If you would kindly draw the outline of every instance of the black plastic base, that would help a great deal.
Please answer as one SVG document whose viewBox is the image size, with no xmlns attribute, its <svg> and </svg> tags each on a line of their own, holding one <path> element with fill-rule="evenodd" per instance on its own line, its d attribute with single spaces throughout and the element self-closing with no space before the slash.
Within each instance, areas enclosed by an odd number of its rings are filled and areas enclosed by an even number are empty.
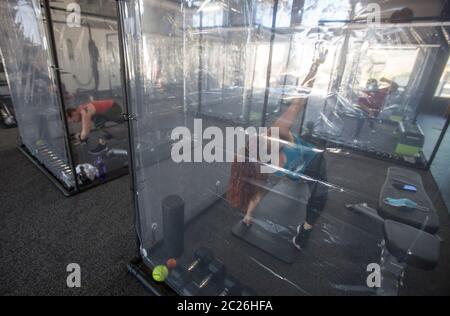
<svg viewBox="0 0 450 316">
<path fill-rule="evenodd" d="M 17 124 L 8 125 L 6 124 L 2 121 L 0 121 L 0 127 L 4 129 L 9 129 L 16 128 L 17 126 Z"/>
<path fill-rule="evenodd" d="M 33 156 L 32 156 L 24 145 L 20 145 L 17 147 L 19 151 L 25 155 L 31 163 L 37 167 L 66 197 L 70 197 L 82 192 L 86 191 L 99 185 L 103 184 L 105 182 L 95 182 L 89 185 L 81 187 L 77 190 L 75 188 L 69 189 L 61 182 L 42 164 Z M 117 171 L 110 175 L 109 173 L 107 182 L 117 179 L 128 174 L 128 168 L 124 168 Z"/>
<path fill-rule="evenodd" d="M 25 147 L 24 145 L 19 145 L 17 148 L 26 158 L 46 176 L 66 197 L 69 197 L 77 193 L 75 190 L 70 190 L 65 187 L 60 181 L 56 179 L 50 171 L 43 165 L 36 160 L 28 151 Z"/>
<path fill-rule="evenodd" d="M 152 273 L 151 269 L 145 265 L 141 257 L 138 257 L 134 259 L 127 265 L 128 271 L 131 274 L 139 281 L 150 294 L 157 296 L 178 296 L 176 292 L 171 289 L 168 285 L 164 283 L 160 283 L 153 280 Z"/>
</svg>

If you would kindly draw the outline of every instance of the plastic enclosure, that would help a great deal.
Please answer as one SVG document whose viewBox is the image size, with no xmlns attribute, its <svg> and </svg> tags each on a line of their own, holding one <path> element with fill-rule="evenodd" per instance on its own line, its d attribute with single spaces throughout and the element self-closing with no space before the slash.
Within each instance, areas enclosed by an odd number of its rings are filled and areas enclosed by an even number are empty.
<svg viewBox="0 0 450 316">
<path fill-rule="evenodd" d="M 445 24 L 437 22 L 399 24 L 388 20 L 396 6 L 389 1 L 381 3 L 382 24 L 369 23 L 365 1 L 304 1 L 304 8 L 298 1 L 180 1 L 130 0 L 119 2 L 127 97 L 130 114 L 135 118 L 131 123 L 131 151 L 136 213 L 136 226 L 144 262 L 150 268 L 177 260 L 177 268 L 170 271 L 167 284 L 180 295 L 325 295 L 374 294 L 385 295 L 430 293 L 427 284 L 444 284 L 438 275 L 428 272 L 439 259 L 439 241 L 435 235 L 439 227 L 439 217 L 448 216 L 438 189 L 429 173 L 403 166 L 427 166 L 447 121 L 423 105 L 431 102 L 428 83 L 440 80 L 431 76 L 432 70 L 440 64 L 439 76 L 448 58 L 447 31 Z M 314 164 L 304 169 L 291 170 L 289 175 L 270 174 L 261 181 L 242 176 L 239 184 L 230 180 L 232 161 L 219 162 L 227 153 L 238 154 L 242 148 L 225 146 L 233 135 L 227 134 L 227 127 L 270 127 L 306 97 L 306 107 L 288 124 L 303 152 L 299 163 L 305 162 L 308 149 L 315 150 Z M 249 184 L 246 189 L 257 187 L 260 197 L 248 228 L 242 222 L 246 209 L 233 208 L 227 199 L 230 186 Z M 307 245 L 301 253 L 292 244 L 297 228 L 306 221 L 314 226 Z M 439 16 L 441 7 L 438 1 L 414 3 L 414 9 L 430 16 Z M 189 143 L 181 152 L 191 158 L 180 162 L 174 157 L 174 148 L 178 148 L 180 127 Z M 416 210 L 389 205 L 406 197 L 418 202 Z M 398 182 L 414 185 L 419 188 L 417 193 L 397 191 L 392 185 Z M 370 272 L 381 268 L 381 287 L 372 284 Z M 407 266 L 416 267 L 411 283 L 403 282 Z M 434 115 L 437 119 L 434 132 L 422 125 Z M 304 80 L 311 71 L 314 75 L 311 90 Z M 209 152 L 218 159 L 210 161 L 202 153 Z M 209 144 L 217 136 L 219 141 L 212 151 Z M 369 86 L 368 79 L 377 79 L 378 87 Z M 317 72 L 313 72 L 315 61 L 320 61 Z M 362 132 L 355 136 L 359 123 Z M 375 100 L 369 107 L 363 104 Z M 445 289 L 437 285 L 436 292 Z"/>
<path fill-rule="evenodd" d="M 73 184 L 73 171 L 70 167 L 66 144 L 64 128 L 56 91 L 55 81 L 51 65 L 49 48 L 46 42 L 47 34 L 43 20 L 38 18 L 43 14 L 41 9 L 35 1 L 6 1 L 1 4 L 1 45 L 12 98 L 16 113 L 16 118 L 20 126 L 19 130 L 22 144 L 27 148 L 28 152 L 42 164 L 58 179 L 69 186 Z"/>
<path fill-rule="evenodd" d="M 2 32 L 0 38 L 5 64 L 17 117 L 23 150 L 42 170 L 48 174 L 65 194 L 72 194 L 125 174 L 128 170 L 127 142 L 127 130 L 123 117 L 124 111 L 120 70 L 120 57 L 115 0 L 105 0 L 94 4 L 89 1 L 69 1 L 8 0 L 1 3 L 1 14 Z M 81 118 L 71 120 L 67 111 L 81 109 L 92 101 L 103 101 L 110 100 L 115 102 L 114 108 L 101 113 L 97 112 L 92 118 L 90 133 L 86 135 L 85 142 L 80 142 L 80 136 L 83 132 Z M 79 18 L 74 17 L 79 12 Z"/>
</svg>

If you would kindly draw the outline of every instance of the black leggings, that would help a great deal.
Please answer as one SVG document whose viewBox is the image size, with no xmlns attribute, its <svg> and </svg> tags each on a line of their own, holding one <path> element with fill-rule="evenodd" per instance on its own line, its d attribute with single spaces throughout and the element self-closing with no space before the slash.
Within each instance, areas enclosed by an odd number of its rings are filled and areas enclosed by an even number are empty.
<svg viewBox="0 0 450 316">
<path fill-rule="evenodd" d="M 374 129 L 374 123 L 375 119 L 367 117 L 359 117 L 361 118 L 357 118 L 355 134 L 354 135 L 354 139 L 358 139 L 363 129 L 364 125 L 366 121 L 369 121 L 369 127 L 372 129 Z"/>
<path fill-rule="evenodd" d="M 123 112 L 121 107 L 118 103 L 114 102 L 111 108 L 109 109 L 103 113 L 99 114 L 95 114 L 93 118 L 94 123 L 97 128 L 103 128 L 105 124 L 105 123 L 110 122 L 120 123 L 124 122 L 123 115 L 122 117 Z"/>
<path fill-rule="evenodd" d="M 309 180 L 309 184 L 311 195 L 308 201 L 307 207 L 306 222 L 311 225 L 314 225 L 317 221 L 326 205 L 328 197 L 327 174 L 326 162 L 323 153 L 316 156 L 311 162 L 306 169 L 304 173 L 308 176 L 314 180 Z"/>
</svg>

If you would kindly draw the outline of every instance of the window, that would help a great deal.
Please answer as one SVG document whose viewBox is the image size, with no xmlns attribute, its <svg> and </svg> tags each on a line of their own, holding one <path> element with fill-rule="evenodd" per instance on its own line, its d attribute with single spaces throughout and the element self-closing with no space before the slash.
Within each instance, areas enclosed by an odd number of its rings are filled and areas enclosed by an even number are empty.
<svg viewBox="0 0 450 316">
<path fill-rule="evenodd" d="M 218 1 L 217 2 L 209 1 L 204 1 L 197 10 L 197 13 L 193 17 L 193 27 L 207 27 L 224 26 L 224 12 L 223 3 Z"/>
<path fill-rule="evenodd" d="M 446 98 L 450 98 L 450 57 L 447 63 L 435 94 L 436 97 Z"/>
<path fill-rule="evenodd" d="M 272 27 L 273 11 L 273 1 L 260 1 L 256 3 L 255 18 L 255 23 L 262 25 L 266 27 Z M 293 0 L 283 0 L 279 1 L 277 14 L 277 18 L 276 27 L 289 27 L 291 23 L 291 17 Z"/>
<path fill-rule="evenodd" d="M 378 80 L 384 77 L 394 81 L 402 87 L 407 86 L 417 58 L 418 49 L 412 48 L 402 48 L 396 49 L 379 47 L 381 48 L 375 48 L 368 51 L 367 55 L 362 58 L 359 63 L 361 67 L 361 76 L 359 82 L 359 88 L 365 88 L 367 80 L 373 78 Z"/>
</svg>

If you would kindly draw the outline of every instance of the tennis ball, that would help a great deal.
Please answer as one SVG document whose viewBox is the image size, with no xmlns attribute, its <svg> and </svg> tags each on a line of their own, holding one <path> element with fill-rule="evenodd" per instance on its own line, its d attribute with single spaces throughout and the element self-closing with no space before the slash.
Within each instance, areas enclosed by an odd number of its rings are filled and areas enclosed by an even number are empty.
<svg viewBox="0 0 450 316">
<path fill-rule="evenodd" d="M 177 261 L 174 259 L 169 259 L 166 264 L 166 266 L 170 269 L 175 269 L 177 265 Z"/>
<path fill-rule="evenodd" d="M 168 276 L 169 275 L 169 271 L 167 267 L 164 265 L 159 265 L 154 268 L 152 274 L 154 280 L 158 282 L 164 282 Z"/>
</svg>

